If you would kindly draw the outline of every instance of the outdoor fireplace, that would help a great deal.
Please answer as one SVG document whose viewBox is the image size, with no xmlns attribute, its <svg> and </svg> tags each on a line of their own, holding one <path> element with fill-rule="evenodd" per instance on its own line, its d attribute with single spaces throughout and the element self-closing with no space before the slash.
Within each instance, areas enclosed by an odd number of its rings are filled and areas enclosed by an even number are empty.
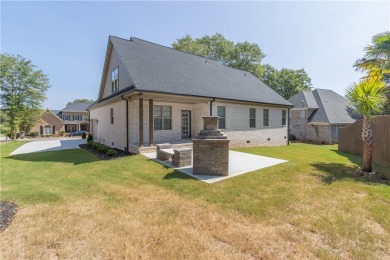
<svg viewBox="0 0 390 260">
<path fill-rule="evenodd" d="M 200 132 L 193 140 L 193 174 L 198 175 L 205 175 L 228 176 L 229 156 L 229 144 L 230 140 L 228 139 L 227 135 L 222 132 L 218 127 L 218 116 L 207 116 L 203 117 L 204 129 L 200 131 Z"/>
</svg>

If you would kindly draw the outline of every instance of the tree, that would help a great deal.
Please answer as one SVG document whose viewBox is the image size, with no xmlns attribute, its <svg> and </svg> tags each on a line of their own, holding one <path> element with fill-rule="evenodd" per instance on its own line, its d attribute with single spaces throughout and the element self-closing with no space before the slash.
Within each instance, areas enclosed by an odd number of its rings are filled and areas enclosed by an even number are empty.
<svg viewBox="0 0 390 260">
<path fill-rule="evenodd" d="M 29 124 L 37 118 L 36 112 L 40 110 L 44 101 L 46 100 L 46 93 L 48 88 L 50 87 L 48 77 L 40 70 L 39 70 L 28 60 L 19 55 L 0 54 L 0 62 L 1 66 L 0 70 L 1 98 L 1 103 L 2 109 L 6 115 L 10 134 L 12 139 L 14 139 L 22 121 L 29 122 Z"/>
<path fill-rule="evenodd" d="M 366 79 L 357 84 L 353 83 L 347 90 L 347 97 L 355 107 L 355 111 L 363 117 L 362 137 L 363 143 L 363 171 L 366 172 L 366 176 L 368 176 L 368 173 L 372 171 L 372 155 L 374 144 L 374 135 L 372 130 L 371 121 L 371 117 L 381 112 L 387 100 L 385 93 L 386 89 L 385 85 L 383 81 L 375 80 L 370 80 Z"/>
<path fill-rule="evenodd" d="M 375 35 L 372 39 L 372 44 L 364 48 L 365 54 L 363 58 L 356 61 L 354 67 L 359 71 L 366 72 L 366 76 L 364 76 L 365 79 L 374 80 L 381 80 L 386 84 L 389 89 L 390 85 L 390 32 L 386 32 Z M 390 98 L 386 106 L 384 110 L 384 114 L 390 114 Z M 388 95 L 388 99 L 390 96 L 390 91 L 387 91 Z"/>
<path fill-rule="evenodd" d="M 94 101 L 95 100 L 87 99 L 75 99 L 74 101 L 70 102 L 67 103 L 67 105 L 74 103 L 91 103 L 91 105 Z"/>
<path fill-rule="evenodd" d="M 262 65 L 261 62 L 265 55 L 257 44 L 246 42 L 248 41 L 235 43 L 226 39 L 222 34 L 218 33 L 212 36 L 204 36 L 200 38 L 193 39 L 189 34 L 182 38 L 178 39 L 172 44 L 173 48 L 179 50 L 222 62 L 226 66 L 247 71 L 251 73 L 273 89 L 278 93 L 287 99 L 302 90 L 311 90 L 311 81 L 307 74 L 303 69 L 297 70 L 287 69 L 283 69 L 279 71 L 269 65 Z"/>
<path fill-rule="evenodd" d="M 206 35 L 200 38 L 194 39 L 189 35 L 176 40 L 172 45 L 174 49 L 179 50 L 201 56 L 210 59 L 220 61 L 226 66 L 244 70 L 250 72 L 257 77 L 259 77 L 263 71 L 261 61 L 265 56 L 258 45 L 254 43 L 245 42 L 233 44 L 235 43 L 226 39 L 222 34 L 217 33 L 211 37 Z"/>
<path fill-rule="evenodd" d="M 283 68 L 280 70 L 278 70 L 269 65 L 265 65 L 263 74 L 260 78 L 264 83 L 273 89 L 282 96 L 286 99 L 290 98 L 301 91 L 311 91 L 311 80 L 307 74 L 304 69 L 295 70 L 291 69 Z"/>
</svg>

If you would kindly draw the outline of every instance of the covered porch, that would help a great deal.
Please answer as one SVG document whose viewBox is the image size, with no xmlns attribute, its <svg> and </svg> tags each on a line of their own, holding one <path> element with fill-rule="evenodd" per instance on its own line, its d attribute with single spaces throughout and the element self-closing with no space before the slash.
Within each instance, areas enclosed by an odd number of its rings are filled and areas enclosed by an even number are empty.
<svg viewBox="0 0 390 260">
<path fill-rule="evenodd" d="M 199 132 L 202 127 L 202 117 L 209 115 L 211 102 L 210 98 L 199 98 L 184 96 L 162 94 L 144 93 L 136 93 L 129 97 L 129 152 L 138 153 L 143 153 L 154 152 L 156 149 L 155 144 L 168 142 L 172 144 L 176 147 L 192 147 L 192 138 Z"/>
</svg>

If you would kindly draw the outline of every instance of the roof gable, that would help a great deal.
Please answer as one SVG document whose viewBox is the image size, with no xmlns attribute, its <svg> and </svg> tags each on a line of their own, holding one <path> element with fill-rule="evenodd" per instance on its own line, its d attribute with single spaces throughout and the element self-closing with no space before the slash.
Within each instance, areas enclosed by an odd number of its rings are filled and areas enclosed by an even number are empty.
<svg viewBox="0 0 390 260">
<path fill-rule="evenodd" d="M 348 100 L 335 92 L 331 90 L 323 89 L 316 89 L 310 92 L 301 92 L 289 99 L 289 101 L 293 103 L 294 107 L 303 108 L 303 107 L 315 109 L 309 118 L 308 122 L 313 123 L 325 123 L 338 124 L 351 123 L 355 122 L 357 118 L 353 113 L 353 109 L 350 104 Z"/>
<path fill-rule="evenodd" d="M 136 90 L 195 96 L 237 100 L 291 106 L 291 103 L 286 100 L 250 73 L 240 70 L 227 67 L 219 62 L 191 54 L 175 50 L 171 48 L 148 42 L 140 39 L 134 38 L 127 40 L 111 36 L 108 41 L 112 43 L 112 49 L 115 49 L 122 63 L 126 68 L 135 85 Z"/>
<path fill-rule="evenodd" d="M 87 110 L 86 110 L 91 104 L 92 103 L 78 102 L 77 103 L 73 103 L 67 104 L 65 108 L 60 111 L 73 112 L 87 112 Z"/>
</svg>

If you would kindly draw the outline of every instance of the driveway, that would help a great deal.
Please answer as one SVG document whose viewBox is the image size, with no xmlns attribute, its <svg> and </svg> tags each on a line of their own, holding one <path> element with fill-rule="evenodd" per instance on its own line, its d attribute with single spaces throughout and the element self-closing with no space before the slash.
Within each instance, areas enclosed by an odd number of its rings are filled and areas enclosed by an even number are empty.
<svg viewBox="0 0 390 260">
<path fill-rule="evenodd" d="M 58 140 L 46 140 L 29 142 L 25 144 L 18 148 L 9 155 L 25 154 L 28 153 L 41 152 L 54 151 L 72 149 L 80 149 L 78 145 L 86 143 L 86 139 L 62 139 Z"/>
</svg>

